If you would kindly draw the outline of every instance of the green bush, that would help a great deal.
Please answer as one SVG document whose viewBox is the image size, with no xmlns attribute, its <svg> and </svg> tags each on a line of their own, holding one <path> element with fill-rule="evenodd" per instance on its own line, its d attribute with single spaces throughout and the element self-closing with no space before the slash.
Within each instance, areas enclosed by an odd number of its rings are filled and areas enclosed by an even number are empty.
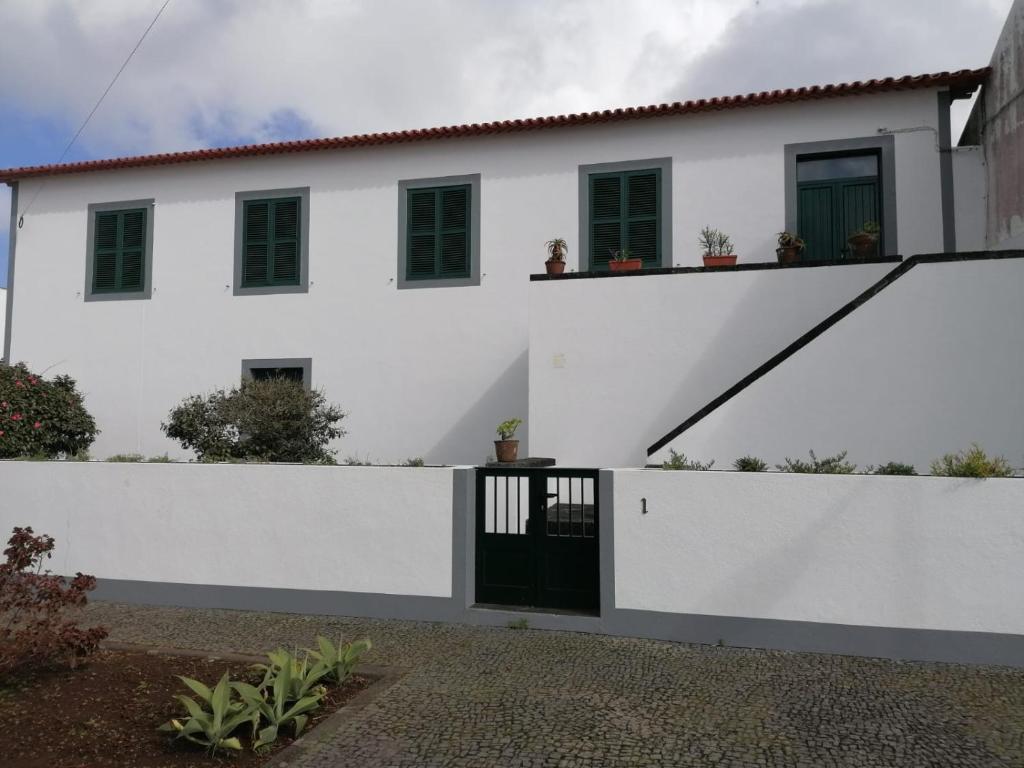
<svg viewBox="0 0 1024 768">
<path fill-rule="evenodd" d="M 868 474 L 881 475 L 905 475 L 903 476 L 917 475 L 916 469 L 913 465 L 899 462 L 894 462 L 890 461 L 885 464 L 877 466 L 868 466 L 866 470 Z"/>
<path fill-rule="evenodd" d="M 937 476 L 975 478 L 1010 477 L 1014 476 L 1014 471 L 1004 457 L 988 457 L 984 450 L 975 442 L 970 448 L 955 454 L 946 454 L 941 459 L 931 462 L 931 473 Z"/>
<path fill-rule="evenodd" d="M 670 454 L 669 459 L 662 463 L 662 469 L 667 470 L 678 470 L 701 471 L 710 470 L 714 464 L 714 460 L 707 463 L 702 463 L 698 461 L 689 459 L 683 454 L 670 449 Z"/>
<path fill-rule="evenodd" d="M 135 463 L 144 462 L 145 458 L 143 455 L 135 453 L 128 453 L 126 454 L 117 454 L 110 456 L 106 459 L 107 462 L 116 463 Z"/>
<path fill-rule="evenodd" d="M 85 452 L 94 440 L 98 432 L 94 419 L 84 407 L 82 395 L 77 391 L 75 380 L 67 376 L 56 376 L 48 380 L 31 372 L 24 364 L 8 365 L 0 363 L 0 459 L 31 457 L 46 459 L 61 457 L 72 457 Z"/>
<path fill-rule="evenodd" d="M 737 459 L 733 462 L 733 467 L 736 471 L 745 472 L 761 472 L 766 470 L 768 465 L 765 461 L 757 457 L 749 456 L 744 456 Z"/>
<path fill-rule="evenodd" d="M 845 450 L 833 456 L 818 459 L 813 450 L 809 451 L 811 462 L 785 457 L 785 463 L 775 467 L 780 471 L 795 473 L 822 474 L 851 474 L 855 472 L 856 465 L 845 461 L 847 454 Z"/>
<path fill-rule="evenodd" d="M 184 448 L 194 450 L 200 461 L 242 461 L 334 463 L 334 452 L 327 447 L 330 440 L 345 434 L 338 424 L 346 415 L 336 406 L 329 404 L 321 391 L 306 391 L 301 383 L 283 378 L 264 380 L 246 380 L 239 386 L 226 391 L 222 389 L 205 396 L 195 395 L 188 397 L 170 412 L 168 420 L 160 426 L 167 436 L 180 442 Z"/>
</svg>

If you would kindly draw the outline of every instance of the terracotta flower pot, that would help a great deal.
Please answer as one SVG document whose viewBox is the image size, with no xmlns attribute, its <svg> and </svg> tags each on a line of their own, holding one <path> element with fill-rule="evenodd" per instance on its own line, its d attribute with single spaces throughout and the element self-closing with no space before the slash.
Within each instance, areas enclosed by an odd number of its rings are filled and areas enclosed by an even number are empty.
<svg viewBox="0 0 1024 768">
<path fill-rule="evenodd" d="M 713 256 L 707 255 L 703 255 L 703 263 L 705 267 L 712 267 L 731 266 L 736 265 L 737 257 L 734 253 L 730 255 Z"/>
<path fill-rule="evenodd" d="M 518 448 L 519 440 L 494 440 L 496 460 L 503 463 L 514 462 L 517 460 Z"/>
<path fill-rule="evenodd" d="M 780 247 L 776 249 L 778 263 L 785 264 L 797 263 L 800 259 L 800 254 L 802 249 L 798 246 L 788 246 L 784 247 Z"/>
<path fill-rule="evenodd" d="M 857 258 L 869 258 L 876 255 L 877 236 L 864 233 L 851 236 L 847 241 L 851 249 L 852 255 Z"/>
<path fill-rule="evenodd" d="M 642 258 L 631 258 L 622 261 L 616 260 L 609 261 L 609 270 L 612 272 L 636 271 L 642 269 Z"/>
<path fill-rule="evenodd" d="M 563 274 L 565 268 L 565 264 L 564 260 L 556 260 L 550 259 L 545 262 L 546 272 L 549 275 L 559 275 Z"/>
</svg>

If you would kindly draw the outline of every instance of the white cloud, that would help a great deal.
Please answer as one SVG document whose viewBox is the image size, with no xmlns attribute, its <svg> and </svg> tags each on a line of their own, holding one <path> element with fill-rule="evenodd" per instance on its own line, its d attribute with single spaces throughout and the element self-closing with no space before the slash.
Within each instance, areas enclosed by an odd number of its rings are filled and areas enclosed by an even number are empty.
<svg viewBox="0 0 1024 768">
<path fill-rule="evenodd" d="M 874 76 L 984 65 L 1011 0 L 630 0 L 417 0 L 221 0 L 173 0 L 80 142 L 93 155 L 172 150 L 237 139 L 273 140 L 295 134 L 332 135 L 575 111 Z M 0 103 L 23 114 L 63 120 L 70 132 L 90 107 L 163 0 L 29 0 L 0 4 L 0 72 Z"/>
</svg>

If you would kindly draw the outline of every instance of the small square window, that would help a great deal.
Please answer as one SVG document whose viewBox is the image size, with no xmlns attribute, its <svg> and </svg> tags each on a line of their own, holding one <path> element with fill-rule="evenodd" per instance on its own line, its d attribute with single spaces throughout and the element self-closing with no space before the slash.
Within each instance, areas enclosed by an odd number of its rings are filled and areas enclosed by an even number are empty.
<svg viewBox="0 0 1024 768">
<path fill-rule="evenodd" d="M 311 387 L 311 358 L 291 358 L 287 359 L 247 359 L 242 361 L 242 378 L 260 381 L 281 378 L 302 383 L 308 391 Z"/>
</svg>

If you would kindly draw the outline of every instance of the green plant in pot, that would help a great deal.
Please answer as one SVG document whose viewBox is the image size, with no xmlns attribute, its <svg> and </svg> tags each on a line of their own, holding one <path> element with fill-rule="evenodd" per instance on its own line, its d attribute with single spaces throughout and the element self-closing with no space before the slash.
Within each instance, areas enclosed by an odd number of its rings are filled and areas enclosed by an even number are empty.
<svg viewBox="0 0 1024 768">
<path fill-rule="evenodd" d="M 496 458 L 498 462 L 506 463 L 513 462 L 517 460 L 519 440 L 514 439 L 516 431 L 523 421 L 518 418 L 512 418 L 499 424 L 496 431 L 500 439 L 494 441 Z"/>
<path fill-rule="evenodd" d="M 561 238 L 556 238 L 551 240 L 547 241 L 545 245 L 548 253 L 548 258 L 545 263 L 546 271 L 548 275 L 559 275 L 563 273 L 565 268 L 565 256 L 568 250 L 567 242 Z"/>
<path fill-rule="evenodd" d="M 877 245 L 880 233 L 880 225 L 874 221 L 867 221 L 863 225 L 860 231 L 856 232 L 847 239 L 847 242 L 850 247 L 851 253 L 854 258 L 869 258 L 875 256 L 877 252 Z"/>
<path fill-rule="evenodd" d="M 633 252 L 627 248 L 622 248 L 619 250 L 608 249 L 611 257 L 608 265 L 611 272 L 634 271 L 642 269 L 642 258 L 638 257 L 634 257 Z"/>
<path fill-rule="evenodd" d="M 729 237 L 721 231 L 706 226 L 700 231 L 699 243 L 703 251 L 703 263 L 705 267 L 734 266 L 738 257 L 733 253 L 733 246 Z"/>
<path fill-rule="evenodd" d="M 787 231 L 779 232 L 777 238 L 778 246 L 776 250 L 778 261 L 781 264 L 794 263 L 798 262 L 801 254 L 805 247 L 805 241 L 796 235 Z"/>
</svg>

